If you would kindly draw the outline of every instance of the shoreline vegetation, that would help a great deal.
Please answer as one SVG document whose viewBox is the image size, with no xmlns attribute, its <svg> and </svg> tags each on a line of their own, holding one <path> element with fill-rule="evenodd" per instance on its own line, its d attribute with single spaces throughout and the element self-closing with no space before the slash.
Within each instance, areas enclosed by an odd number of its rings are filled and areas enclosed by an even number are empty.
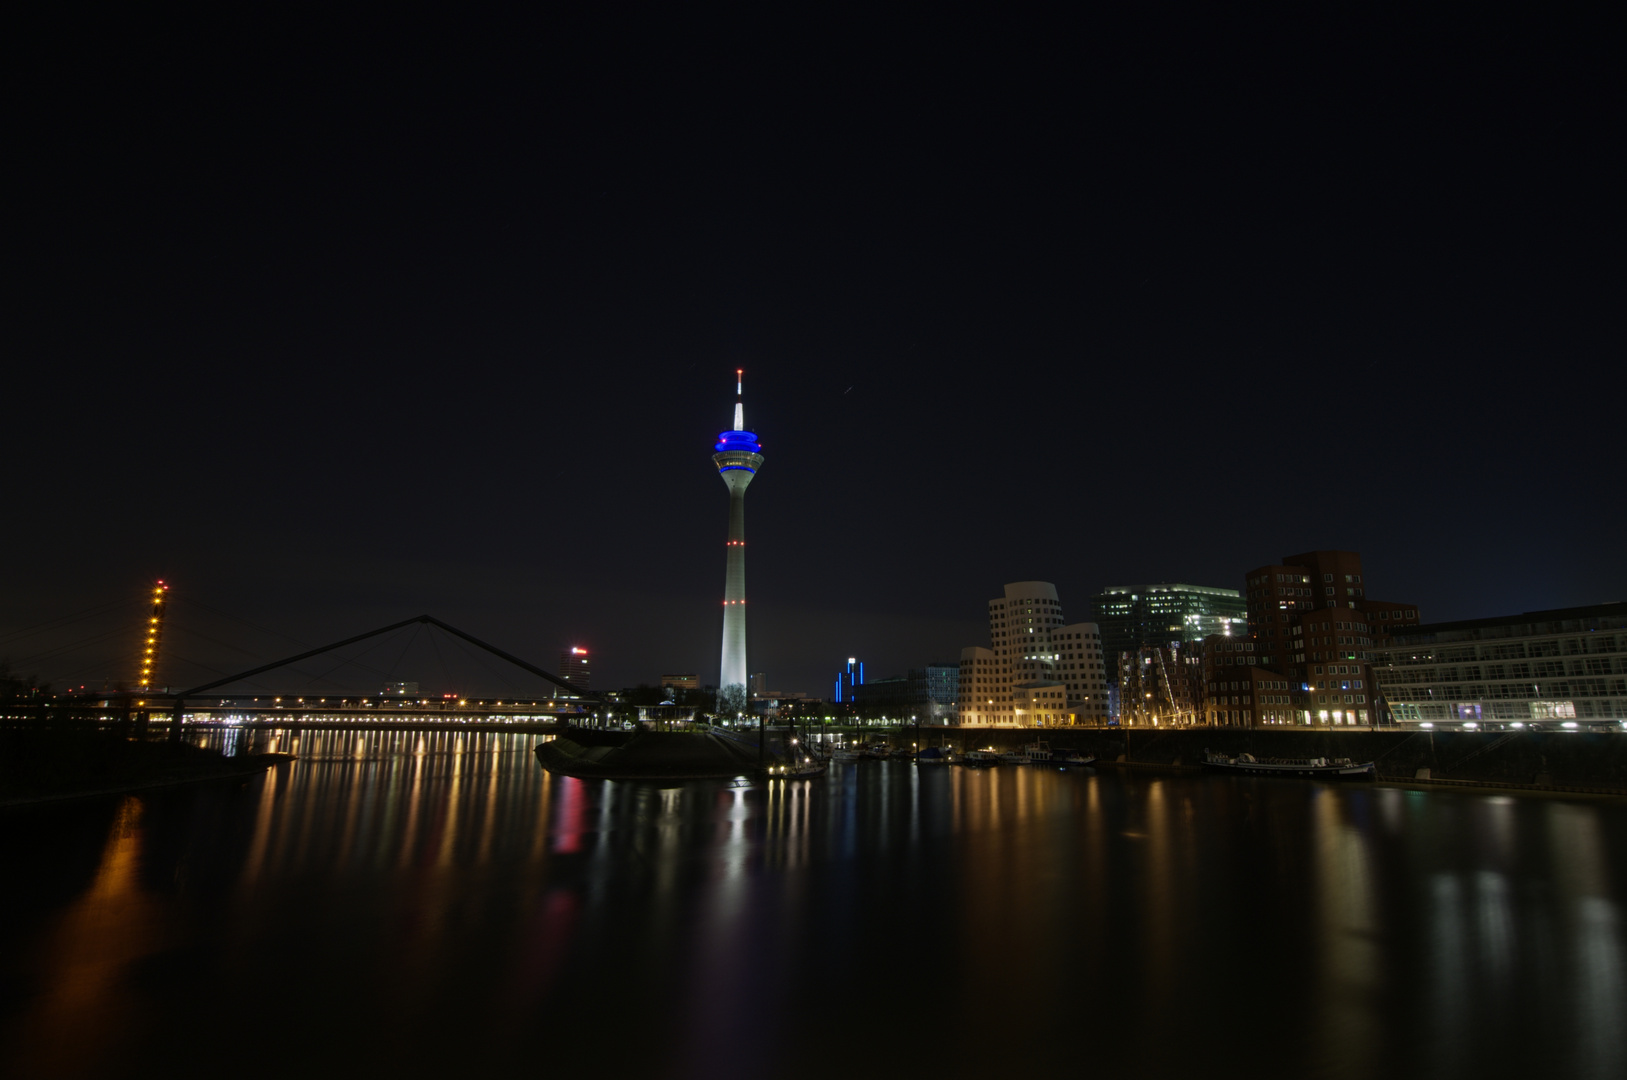
<svg viewBox="0 0 1627 1080">
<path fill-rule="evenodd" d="M 41 724 L 0 727 L 0 809 L 122 794 L 210 781 L 243 780 L 291 758 L 285 754 L 247 754 L 228 757 L 216 750 L 162 740 L 132 738 L 120 730 L 88 723 Z"/>
</svg>

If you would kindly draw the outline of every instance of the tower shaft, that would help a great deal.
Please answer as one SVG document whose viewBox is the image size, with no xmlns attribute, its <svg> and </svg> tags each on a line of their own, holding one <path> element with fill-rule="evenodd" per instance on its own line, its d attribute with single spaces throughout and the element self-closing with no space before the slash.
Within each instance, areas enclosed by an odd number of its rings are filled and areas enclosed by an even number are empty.
<svg viewBox="0 0 1627 1080">
<path fill-rule="evenodd" d="M 743 402 L 736 401 L 734 428 L 719 435 L 712 458 L 730 494 L 720 679 L 718 686 L 717 712 L 723 715 L 743 713 L 747 707 L 747 681 L 744 498 L 746 490 L 764 460 L 755 434 L 744 428 Z M 737 371 L 737 393 L 741 390 Z"/>
<path fill-rule="evenodd" d="M 739 687 L 743 690 L 747 681 L 744 508 L 745 484 L 731 484 L 724 607 L 724 619 L 721 654 L 720 691 Z"/>
</svg>

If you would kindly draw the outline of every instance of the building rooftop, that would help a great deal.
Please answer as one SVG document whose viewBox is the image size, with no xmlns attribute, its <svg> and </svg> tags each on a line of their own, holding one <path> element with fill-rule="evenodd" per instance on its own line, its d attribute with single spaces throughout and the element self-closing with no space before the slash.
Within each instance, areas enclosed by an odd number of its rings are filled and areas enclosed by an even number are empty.
<svg viewBox="0 0 1627 1080">
<path fill-rule="evenodd" d="M 1589 606 L 1522 613 L 1510 615 L 1408 627 L 1390 637 L 1395 644 L 1409 644 L 1448 640 L 1464 640 L 1488 637 L 1515 637 L 1603 629 L 1627 629 L 1627 602 L 1616 601 Z"/>
<path fill-rule="evenodd" d="M 1104 586 L 1102 594 L 1138 594 L 1160 592 L 1186 592 L 1233 597 L 1241 597 L 1240 591 L 1235 589 L 1200 586 L 1181 583 L 1158 583 L 1154 584 L 1115 586 Z"/>
</svg>

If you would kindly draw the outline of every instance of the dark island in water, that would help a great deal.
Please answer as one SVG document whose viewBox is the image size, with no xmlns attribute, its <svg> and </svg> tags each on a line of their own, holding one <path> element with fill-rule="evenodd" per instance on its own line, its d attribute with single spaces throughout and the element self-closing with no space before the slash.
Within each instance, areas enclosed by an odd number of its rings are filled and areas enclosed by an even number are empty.
<svg viewBox="0 0 1627 1080">
<path fill-rule="evenodd" d="M 756 774 L 765 766 L 779 763 L 779 755 L 771 753 L 760 759 L 757 741 L 720 729 L 698 725 L 679 731 L 615 731 L 570 727 L 553 740 L 537 745 L 536 756 L 551 773 L 583 779 L 602 779 L 655 782 L 728 779 Z"/>
</svg>

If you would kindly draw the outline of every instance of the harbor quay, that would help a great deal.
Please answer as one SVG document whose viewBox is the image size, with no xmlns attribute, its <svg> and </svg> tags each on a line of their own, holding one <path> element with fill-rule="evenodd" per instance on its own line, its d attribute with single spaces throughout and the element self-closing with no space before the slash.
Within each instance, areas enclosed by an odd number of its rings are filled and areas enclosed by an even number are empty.
<svg viewBox="0 0 1627 1080">
<path fill-rule="evenodd" d="M 903 727 L 887 730 L 858 728 L 848 740 L 891 741 L 894 745 L 949 746 L 958 751 L 985 748 L 1008 751 L 1043 740 L 1053 749 L 1069 748 L 1097 756 L 1099 767 L 1200 768 L 1206 750 L 1231 755 L 1249 753 L 1260 758 L 1341 758 L 1375 762 L 1379 778 L 1437 783 L 1627 794 L 1627 740 L 1611 734 L 1580 732 L 1464 732 L 1281 730 L 1229 728 L 1125 729 L 1084 728 L 1018 729 L 1007 727 Z"/>
</svg>

